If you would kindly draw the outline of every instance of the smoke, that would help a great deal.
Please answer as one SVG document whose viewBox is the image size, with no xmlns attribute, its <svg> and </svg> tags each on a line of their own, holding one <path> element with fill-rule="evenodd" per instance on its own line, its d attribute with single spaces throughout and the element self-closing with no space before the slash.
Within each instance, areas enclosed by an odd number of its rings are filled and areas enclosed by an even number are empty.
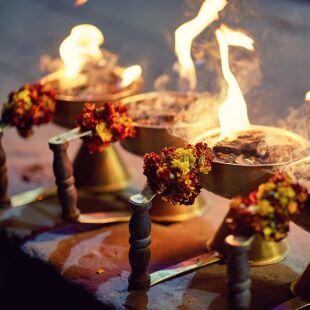
<svg viewBox="0 0 310 310">
<path fill-rule="evenodd" d="M 292 177 L 292 179 L 300 184 L 306 188 L 310 194 L 310 156 L 309 156 L 305 158 L 287 166 L 284 170 L 288 175 Z"/>
<path fill-rule="evenodd" d="M 306 140 L 310 140 L 310 128 L 309 124 L 310 118 L 310 102 L 307 102 L 297 108 L 289 108 L 287 117 L 278 121 L 278 127 L 280 127 L 294 132 L 300 135 L 306 139 Z"/>
<path fill-rule="evenodd" d="M 60 58 L 59 57 L 55 58 L 54 58 L 49 55 L 45 54 L 41 56 L 39 62 L 39 68 L 41 72 L 46 73 L 51 73 L 59 70 L 64 68 L 64 66 Z"/>
<path fill-rule="evenodd" d="M 191 140 L 206 131 L 219 126 L 218 117 L 217 118 L 220 101 L 218 95 L 214 95 L 210 93 L 204 92 L 206 93 L 200 93 L 198 99 L 190 105 L 188 109 L 180 112 L 176 118 L 173 126 L 167 129 L 170 134 L 178 137 L 187 142 Z"/>
</svg>

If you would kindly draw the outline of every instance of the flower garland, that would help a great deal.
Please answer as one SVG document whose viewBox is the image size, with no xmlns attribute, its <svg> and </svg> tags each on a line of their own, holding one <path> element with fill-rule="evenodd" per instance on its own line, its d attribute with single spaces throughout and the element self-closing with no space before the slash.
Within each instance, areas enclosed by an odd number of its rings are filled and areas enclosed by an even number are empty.
<svg viewBox="0 0 310 310">
<path fill-rule="evenodd" d="M 101 152 L 113 142 L 119 141 L 129 137 L 134 137 L 136 132 L 131 118 L 127 114 L 127 108 L 123 104 L 107 102 L 99 105 L 92 103 L 86 103 L 83 108 L 82 112 L 77 119 L 77 125 L 81 131 L 86 131 L 91 130 L 93 134 L 83 138 L 87 146 L 90 153 Z"/>
<path fill-rule="evenodd" d="M 252 192 L 247 198 L 239 197 L 234 198 L 231 202 L 231 212 L 230 216 L 227 220 L 233 232 L 239 234 L 251 235 L 256 233 L 262 236 L 265 240 L 278 242 L 287 236 L 289 229 L 289 222 L 292 217 L 300 212 L 308 198 L 308 191 L 298 183 L 294 183 L 290 177 L 282 173 L 278 173 L 269 179 L 269 181 L 260 185 L 257 191 Z"/>
<path fill-rule="evenodd" d="M 211 169 L 212 158 L 213 158 L 211 149 L 204 143 L 200 143 L 193 145 L 188 144 L 183 147 L 173 147 L 165 148 L 158 154 L 153 152 L 145 154 L 144 159 L 144 174 L 147 178 L 147 182 L 153 191 L 155 193 L 161 196 L 163 200 L 176 204 L 192 205 L 200 192 L 202 187 L 199 181 L 199 173 L 208 174 Z"/>
<path fill-rule="evenodd" d="M 55 108 L 55 91 L 48 86 L 37 83 L 33 84 L 26 84 L 19 88 L 19 90 L 11 92 L 8 97 L 8 102 L 3 104 L 3 107 L 0 122 L 5 125 L 13 126 L 17 128 L 18 132 L 22 137 L 26 138 L 32 135 L 33 131 L 32 127 L 47 123 L 51 121 Z"/>
</svg>

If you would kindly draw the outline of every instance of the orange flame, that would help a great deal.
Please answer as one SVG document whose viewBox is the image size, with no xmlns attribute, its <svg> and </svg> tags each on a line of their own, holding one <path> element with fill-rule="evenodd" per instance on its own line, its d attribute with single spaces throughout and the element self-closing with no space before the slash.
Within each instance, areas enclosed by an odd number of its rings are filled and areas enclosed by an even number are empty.
<svg viewBox="0 0 310 310">
<path fill-rule="evenodd" d="M 176 29 L 175 34 L 175 52 L 177 56 L 179 65 L 179 74 L 181 79 L 188 81 L 190 90 L 194 90 L 197 84 L 195 66 L 191 56 L 191 47 L 194 39 L 206 28 L 213 22 L 219 18 L 218 13 L 226 7 L 227 1 L 225 0 L 205 0 L 202 5 L 199 11 L 197 16 L 193 19 L 183 24 Z"/>
<path fill-rule="evenodd" d="M 88 24 L 83 24 L 73 27 L 69 36 L 65 38 L 61 44 L 59 49 L 60 55 L 65 67 L 65 71 L 66 77 L 72 79 L 76 77 L 79 73 L 84 65 L 91 59 L 96 59 L 98 60 L 102 58 L 102 54 L 100 50 L 100 45 L 102 45 L 104 41 L 104 37 L 101 31 L 96 27 L 92 25 Z"/>
<path fill-rule="evenodd" d="M 140 77 L 142 73 L 142 69 L 140 65 L 132 65 L 134 66 L 127 67 L 123 72 L 121 76 L 121 80 L 122 78 L 120 85 L 123 89 L 124 88 L 128 86 L 134 81 Z"/>
<path fill-rule="evenodd" d="M 310 102 L 310 91 L 307 91 L 305 95 L 305 101 Z"/>
<path fill-rule="evenodd" d="M 252 38 L 240 32 L 231 29 L 224 25 L 221 25 L 220 28 L 215 31 L 216 37 L 219 45 L 222 70 L 224 78 L 227 83 L 227 93 L 225 101 L 221 105 L 219 109 L 219 120 L 221 128 L 221 139 L 228 136 L 234 132 L 247 129 L 250 125 L 247 113 L 247 106 L 237 81 L 230 69 L 229 62 L 229 46 L 237 46 L 245 48 L 252 51 L 254 50 L 254 42 Z"/>
<path fill-rule="evenodd" d="M 75 6 L 81 6 L 85 4 L 88 0 L 75 0 L 74 2 Z"/>
</svg>

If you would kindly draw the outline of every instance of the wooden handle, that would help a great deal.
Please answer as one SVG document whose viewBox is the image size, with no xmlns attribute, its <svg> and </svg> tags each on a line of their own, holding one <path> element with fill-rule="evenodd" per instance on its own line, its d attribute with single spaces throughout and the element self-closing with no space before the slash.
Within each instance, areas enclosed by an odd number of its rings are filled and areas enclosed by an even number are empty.
<svg viewBox="0 0 310 310">
<path fill-rule="evenodd" d="M 73 165 L 67 154 L 68 145 L 70 143 L 66 142 L 61 144 L 57 144 L 49 143 L 49 147 L 53 152 L 54 156 L 53 161 L 53 169 L 56 181 L 58 197 L 60 203 L 62 208 L 62 216 L 63 220 L 68 221 L 73 221 L 78 218 L 80 213 L 77 207 L 77 193 L 75 185 L 75 180 L 73 174 Z"/>
<path fill-rule="evenodd" d="M 129 256 L 129 260 L 132 272 L 129 278 L 129 285 L 128 290 L 142 290 L 149 289 L 150 285 L 150 281 L 149 266 L 151 258 L 151 253 L 150 248 L 151 240 L 150 236 L 151 230 L 151 219 L 149 214 L 149 210 L 152 204 L 151 202 L 143 203 L 139 202 L 135 202 L 130 199 L 129 203 L 132 211 L 132 215 L 129 224 L 130 239 L 129 240 L 130 245 Z"/>
<path fill-rule="evenodd" d="M 8 181 L 7 173 L 6 160 L 6 156 L 3 148 L 2 143 L 3 132 L 1 130 L 0 135 L 0 208 L 5 206 L 9 201 L 8 194 L 7 195 Z"/>
<path fill-rule="evenodd" d="M 229 235 L 225 240 L 227 247 L 228 258 L 227 265 L 227 271 L 229 279 L 228 282 L 228 304 L 231 309 L 250 309 L 251 296 L 250 289 L 251 287 L 250 270 L 248 259 L 248 251 L 252 242 L 253 238 L 245 238 L 238 236 Z"/>
</svg>

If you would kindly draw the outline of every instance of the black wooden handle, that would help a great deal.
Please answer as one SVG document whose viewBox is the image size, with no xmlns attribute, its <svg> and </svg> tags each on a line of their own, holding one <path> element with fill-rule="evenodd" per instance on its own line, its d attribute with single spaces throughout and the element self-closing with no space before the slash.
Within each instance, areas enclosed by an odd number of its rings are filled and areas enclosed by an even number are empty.
<svg viewBox="0 0 310 310">
<path fill-rule="evenodd" d="M 62 208 L 62 219 L 66 221 L 73 221 L 78 218 L 80 213 L 77 207 L 77 193 L 75 185 L 75 180 L 73 174 L 73 165 L 67 154 L 69 143 L 67 142 L 61 144 L 51 143 L 50 141 L 49 146 L 52 151 L 54 155 L 53 162 L 53 169 L 57 187 L 58 198 Z"/>
<path fill-rule="evenodd" d="M 0 135 L 0 208 L 5 206 L 9 201 L 9 198 L 7 193 L 8 183 L 7 171 L 6 160 L 6 156 L 3 148 L 2 143 L 3 132 L 1 130 Z"/>
<path fill-rule="evenodd" d="M 248 251 L 250 247 L 253 237 L 248 238 L 240 236 L 229 235 L 225 240 L 227 247 L 228 260 L 227 263 L 227 271 L 229 279 L 228 282 L 228 303 L 230 308 L 235 310 L 236 309 L 249 309 L 250 305 L 251 298 L 250 287 L 251 289 L 250 269 L 248 259 Z"/>
<path fill-rule="evenodd" d="M 132 272 L 129 278 L 129 285 L 128 290 L 144 290 L 150 288 L 150 281 L 149 266 L 151 258 L 151 253 L 150 248 L 151 240 L 150 236 L 151 230 L 151 219 L 149 214 L 149 210 L 152 204 L 151 202 L 143 203 L 133 201 L 131 198 L 129 202 L 132 211 L 132 215 L 129 224 L 129 228 L 130 236 L 129 241 L 130 245 L 129 256 L 129 260 Z"/>
</svg>

